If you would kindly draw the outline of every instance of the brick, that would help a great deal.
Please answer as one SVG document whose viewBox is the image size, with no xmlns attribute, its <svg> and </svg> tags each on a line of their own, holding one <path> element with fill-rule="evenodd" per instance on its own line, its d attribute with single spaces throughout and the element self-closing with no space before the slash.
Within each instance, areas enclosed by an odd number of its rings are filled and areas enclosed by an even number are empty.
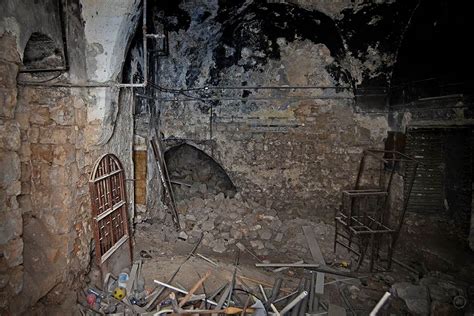
<svg viewBox="0 0 474 316">
<path fill-rule="evenodd" d="M 2 172 L 0 172 L 0 188 L 7 188 L 14 182 L 20 179 L 21 171 L 20 160 L 17 153 L 13 152 L 6 152 L 0 149 L 0 165 L 2 169 Z"/>
<path fill-rule="evenodd" d="M 20 209 L 5 211 L 0 212 L 0 221 L 2 224 L 0 227 L 0 244 L 6 244 L 10 241 L 21 236 L 23 227 L 22 224 L 22 218 Z"/>
<path fill-rule="evenodd" d="M 50 116 L 49 109 L 45 107 L 40 107 L 31 111 L 30 119 L 30 123 L 35 124 L 42 125 L 46 125 L 50 120 Z"/>
<path fill-rule="evenodd" d="M 0 38 L 0 60 L 6 61 L 19 64 L 20 62 L 20 57 L 18 53 L 16 41 L 15 37 L 10 34 L 6 33 L 4 33 Z"/>
<path fill-rule="evenodd" d="M 16 89 L 4 88 L 0 88 L 0 117 L 13 118 L 14 118 L 14 113 L 17 102 L 17 93 Z"/>
<path fill-rule="evenodd" d="M 50 164 L 53 162 L 53 150 L 54 146 L 53 145 L 45 144 L 31 144 L 30 149 L 31 147 L 31 160 L 34 162 L 42 162 Z"/>
<path fill-rule="evenodd" d="M 12 240 L 6 244 L 0 245 L 0 253 L 4 254 L 0 259 L 1 265 L 11 268 L 19 265 L 23 262 L 23 258 L 22 254 L 23 250 L 23 240 L 19 238 Z"/>
<path fill-rule="evenodd" d="M 8 121 L 0 125 L 0 148 L 13 151 L 17 151 L 20 147 L 20 140 L 21 140 L 19 124 L 13 121 Z"/>
<path fill-rule="evenodd" d="M 18 65 L 8 62 L 0 61 L 0 87 L 5 88 L 16 88 L 16 79 L 18 71 Z"/>
</svg>

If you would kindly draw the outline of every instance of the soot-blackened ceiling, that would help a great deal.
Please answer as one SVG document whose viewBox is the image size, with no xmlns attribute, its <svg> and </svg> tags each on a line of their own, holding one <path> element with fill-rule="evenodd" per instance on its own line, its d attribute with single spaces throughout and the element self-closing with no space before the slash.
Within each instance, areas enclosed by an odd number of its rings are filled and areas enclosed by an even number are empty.
<svg viewBox="0 0 474 316">
<path fill-rule="evenodd" d="M 362 1 L 347 5 L 334 19 L 316 10 L 308 10 L 295 4 L 285 3 L 269 3 L 265 1 L 223 0 L 213 1 L 204 5 L 197 3 L 192 5 L 177 1 L 164 0 L 154 3 L 155 16 L 169 32 L 177 32 L 181 31 L 192 32 L 197 24 L 219 25 L 219 30 L 213 39 L 217 44 L 207 43 L 207 49 L 212 49 L 215 64 L 209 75 L 208 84 L 218 84 L 220 71 L 238 63 L 244 48 L 249 47 L 260 53 L 260 57 L 253 56 L 257 64 L 263 65 L 272 59 L 280 59 L 280 48 L 277 42 L 277 38 L 285 38 L 288 43 L 297 40 L 309 40 L 315 43 L 323 43 L 330 51 L 331 55 L 339 62 L 346 58 L 346 63 L 335 63 L 326 68 L 340 85 L 349 83 L 371 85 L 386 85 L 390 79 L 393 65 L 408 22 L 418 2 L 405 0 L 380 2 Z M 187 87 L 192 86 L 199 74 L 195 71 L 187 75 Z M 361 69 L 356 75 L 351 67 L 351 62 Z M 256 67 L 255 63 L 244 67 Z"/>
<path fill-rule="evenodd" d="M 474 69 L 471 45 L 468 33 L 474 29 L 474 19 L 472 19 L 472 13 L 474 9 L 474 3 L 471 1 L 423 0 L 415 12 L 407 31 L 400 49 L 394 71 L 393 83 L 397 85 L 410 81 L 432 78 L 439 78 L 448 82 L 455 82 L 472 81 L 471 77 Z"/>
<path fill-rule="evenodd" d="M 333 77 L 334 85 L 390 86 L 404 81 L 436 76 L 448 76 L 467 81 L 474 68 L 472 59 L 469 55 L 467 30 L 473 29 L 474 20 L 469 17 L 473 5 L 469 3 L 455 3 L 445 0 L 354 1 L 333 8 L 337 11 L 328 15 L 328 4 L 318 12 L 318 1 L 311 4 L 311 10 L 306 6 L 289 3 L 271 3 L 255 0 L 220 0 L 191 3 L 180 1 L 159 0 L 150 2 L 150 21 L 155 21 L 148 26 L 152 30 L 159 22 L 168 33 L 171 39 L 178 43 L 174 50 L 179 49 L 181 56 L 189 56 L 183 80 L 176 80 L 176 88 L 224 84 L 222 74 L 238 64 L 245 70 L 264 71 L 264 65 L 281 58 L 281 47 L 278 43 L 278 39 L 284 38 L 287 43 L 306 40 L 316 44 L 325 44 L 335 62 L 325 66 L 327 72 Z M 242 59 L 248 47 L 252 52 L 252 63 L 243 63 Z M 183 45 L 186 41 L 196 41 L 197 44 Z M 209 68 L 203 75 L 204 64 Z M 178 64 L 175 71 L 180 71 Z M 242 79 L 242 86 L 247 83 Z"/>
</svg>

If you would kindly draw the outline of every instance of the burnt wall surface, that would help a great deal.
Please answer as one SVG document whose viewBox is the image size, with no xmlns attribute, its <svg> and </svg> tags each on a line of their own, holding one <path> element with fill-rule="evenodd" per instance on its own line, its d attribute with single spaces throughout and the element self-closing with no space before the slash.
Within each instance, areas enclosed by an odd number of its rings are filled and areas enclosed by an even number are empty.
<svg viewBox="0 0 474 316">
<path fill-rule="evenodd" d="M 400 39 L 412 8 L 398 4 L 349 3 L 337 8 L 322 2 L 320 11 L 317 4 L 273 4 L 257 1 L 206 1 L 191 4 L 164 1 L 154 9 L 153 23 L 169 31 L 169 55 L 155 58 L 159 68 L 155 85 L 159 92 L 157 105 L 161 111 L 160 128 L 170 146 L 180 142 L 188 142 L 203 150 L 221 164 L 244 197 L 251 198 L 277 210 L 280 216 L 315 216 L 331 220 L 339 201 L 339 190 L 352 186 L 362 150 L 368 147 L 382 147 L 388 128 L 386 113 L 368 114 L 355 107 L 353 87 L 375 78 L 385 77 L 396 56 L 396 44 Z M 383 22 L 379 21 L 389 12 L 396 12 Z M 363 33 L 370 38 L 362 48 Z M 370 25 L 359 29 L 359 25 Z"/>
</svg>

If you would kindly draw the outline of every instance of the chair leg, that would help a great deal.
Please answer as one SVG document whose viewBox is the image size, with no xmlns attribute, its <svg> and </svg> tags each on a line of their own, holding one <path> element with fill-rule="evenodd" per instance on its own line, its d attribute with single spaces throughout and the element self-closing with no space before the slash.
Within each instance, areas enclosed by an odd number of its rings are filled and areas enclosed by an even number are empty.
<svg viewBox="0 0 474 316">
<path fill-rule="evenodd" d="M 360 253 L 355 271 L 358 271 L 360 268 L 365 257 L 365 254 L 367 250 L 367 244 L 364 237 L 360 237 L 359 247 L 359 251 Z"/>
<path fill-rule="evenodd" d="M 371 273 L 373 271 L 375 259 L 376 253 L 375 238 L 375 234 L 372 234 L 370 237 L 370 248 L 371 252 L 370 265 L 369 269 Z"/>
<path fill-rule="evenodd" d="M 393 239 L 393 237 L 390 233 L 389 238 L 388 246 L 387 261 L 387 270 L 391 270 L 392 261 L 393 251 L 393 243 L 392 245 Z"/>
</svg>

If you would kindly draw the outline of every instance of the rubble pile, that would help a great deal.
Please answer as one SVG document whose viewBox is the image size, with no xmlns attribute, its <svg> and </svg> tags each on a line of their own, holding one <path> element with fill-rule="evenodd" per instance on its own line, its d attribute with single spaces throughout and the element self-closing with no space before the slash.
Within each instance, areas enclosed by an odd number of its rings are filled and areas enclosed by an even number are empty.
<svg viewBox="0 0 474 316">
<path fill-rule="evenodd" d="M 206 198 L 221 193 L 228 197 L 232 197 L 235 193 L 235 188 L 225 171 L 217 163 L 204 153 L 189 145 L 181 145 L 171 149 L 166 154 L 166 160 L 176 200 L 178 201 L 192 197 L 197 197 Z"/>
<path fill-rule="evenodd" d="M 292 254 L 296 256 L 303 256 L 308 254 L 305 236 L 301 230 L 302 225 L 313 226 L 321 244 L 322 248 L 331 249 L 332 245 L 331 239 L 334 228 L 330 225 L 303 220 L 298 218 L 282 220 L 274 209 L 268 208 L 250 200 L 246 200 L 238 193 L 232 198 L 220 193 L 213 197 L 205 199 L 195 197 L 178 202 L 178 210 L 181 216 L 180 221 L 183 230 L 187 234 L 189 242 L 195 243 L 203 233 L 203 246 L 207 246 L 217 253 L 233 252 L 237 246 L 242 249 L 242 245 L 260 256 L 274 255 L 279 253 Z"/>
<path fill-rule="evenodd" d="M 395 295 L 404 301 L 409 312 L 418 315 L 453 315 L 458 314 L 467 306 L 469 297 L 472 297 L 472 293 L 466 293 L 472 291 L 472 288 L 448 275 L 434 272 L 419 280 L 418 284 L 414 284 L 410 282 L 400 282 L 393 284 L 392 291 Z"/>
</svg>

